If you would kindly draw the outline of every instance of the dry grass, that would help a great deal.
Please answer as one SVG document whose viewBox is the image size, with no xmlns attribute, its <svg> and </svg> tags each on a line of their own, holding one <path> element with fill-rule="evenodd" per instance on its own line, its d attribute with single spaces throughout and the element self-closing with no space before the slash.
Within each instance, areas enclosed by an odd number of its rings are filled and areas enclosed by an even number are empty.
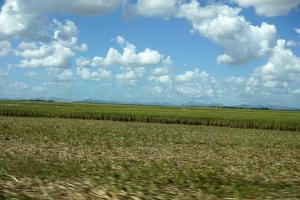
<svg viewBox="0 0 300 200">
<path fill-rule="evenodd" d="M 269 131 L 248 129 L 238 129 L 198 126 L 170 125 L 163 124 L 137 123 L 66 119 L 0 117 L 0 199 L 131 199 L 224 199 L 228 198 L 241 199 L 300 199 L 300 132 Z"/>
<path fill-rule="evenodd" d="M 102 185 L 100 186 L 91 181 L 73 180 L 69 182 L 67 181 L 63 181 L 49 180 L 45 181 L 38 179 L 33 179 L 25 178 L 17 181 L 14 177 L 9 177 L 13 180 L 6 180 L 1 186 L 2 198 L 43 200 L 56 199 L 75 200 L 83 200 L 87 199 L 94 200 L 100 199 L 107 200 L 126 200 L 130 199 L 133 200 L 139 200 L 143 199 L 147 200 L 153 199 L 153 197 L 145 195 L 141 192 L 131 192 L 120 189 L 114 188 L 108 185 Z M 167 187 L 163 189 L 163 193 L 158 193 L 162 191 L 160 191 L 155 195 L 155 199 L 165 199 L 171 196 L 173 200 L 174 199 L 185 199 L 187 200 L 192 198 L 201 199 L 218 199 L 212 195 L 203 194 L 199 191 L 187 190 L 179 190 L 175 188 L 167 188 Z"/>
</svg>

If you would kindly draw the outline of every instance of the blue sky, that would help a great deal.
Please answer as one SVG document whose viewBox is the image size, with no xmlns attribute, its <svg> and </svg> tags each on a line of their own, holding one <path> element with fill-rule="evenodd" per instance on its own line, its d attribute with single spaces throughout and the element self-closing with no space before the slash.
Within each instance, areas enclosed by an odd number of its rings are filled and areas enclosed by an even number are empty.
<svg viewBox="0 0 300 200">
<path fill-rule="evenodd" d="M 41 98 L 55 98 L 73 100 L 94 99 L 110 101 L 153 103 L 167 103 L 182 104 L 187 102 L 206 103 L 204 104 L 217 103 L 227 105 L 249 104 L 254 105 L 274 105 L 300 108 L 300 9 L 300 0 L 256 0 L 230 0 L 208 1 L 186 0 L 139 0 L 135 1 L 117 0 L 55 0 L 51 1 L 35 0 L 0 0 L 1 11 L 0 16 L 0 98 L 20 99 Z"/>
</svg>

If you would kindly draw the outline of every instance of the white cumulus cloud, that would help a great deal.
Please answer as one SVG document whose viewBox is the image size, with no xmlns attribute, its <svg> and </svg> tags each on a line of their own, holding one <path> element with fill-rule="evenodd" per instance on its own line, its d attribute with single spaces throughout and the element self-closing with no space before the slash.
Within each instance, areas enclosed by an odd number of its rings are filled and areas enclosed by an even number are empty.
<svg viewBox="0 0 300 200">
<path fill-rule="evenodd" d="M 37 12 L 30 12 L 25 8 L 27 7 L 25 2 L 20 0 L 6 0 L 1 8 L 0 15 L 0 40 L 7 39 L 18 37 L 22 35 L 27 35 L 27 33 L 31 31 L 31 30 L 35 32 L 34 26 L 36 26 L 40 21 L 40 19 Z"/>
<path fill-rule="evenodd" d="M 165 66 L 166 67 L 159 67 L 152 70 L 151 75 L 154 76 L 160 76 L 168 74 L 170 72 L 170 68 Z"/>
<path fill-rule="evenodd" d="M 257 14 L 271 17 L 288 14 L 291 10 L 296 9 L 300 4 L 300 0 L 231 0 L 234 2 L 238 3 L 239 6 L 244 7 L 254 7 L 256 11 Z"/>
<path fill-rule="evenodd" d="M 208 98 L 218 95 L 219 95 L 219 89 L 217 80 L 213 77 L 208 74 L 207 72 L 199 70 L 197 67 L 196 69 L 195 69 L 191 71 L 186 71 L 185 73 L 177 75 L 175 78 L 175 83 L 174 87 L 177 93 L 184 95 L 187 97 L 194 98 L 199 98 L 203 97 Z"/>
<path fill-rule="evenodd" d="M 77 70 L 77 75 L 83 79 L 83 80 L 87 80 L 92 81 L 90 80 L 97 81 L 111 78 L 112 76 L 112 72 L 102 68 L 97 69 L 96 71 L 92 71 L 90 68 L 78 67 Z"/>
<path fill-rule="evenodd" d="M 197 0 L 192 0 L 189 4 L 181 4 L 178 16 L 189 20 L 192 24 L 194 30 L 199 32 L 203 36 L 208 38 L 217 44 L 224 48 L 225 52 L 217 58 L 218 63 L 225 64 L 238 65 L 243 64 L 263 56 L 269 52 L 276 45 L 276 28 L 274 25 L 270 25 L 266 23 L 262 23 L 261 26 L 255 26 L 248 22 L 244 17 L 240 15 L 241 9 L 237 8 L 232 8 L 226 5 L 213 5 L 201 6 Z"/>
<path fill-rule="evenodd" d="M 115 77 L 118 82 L 123 85 L 127 85 L 132 86 L 136 85 L 139 80 L 144 76 L 145 72 L 145 68 L 143 67 L 137 67 L 139 68 L 135 68 L 129 69 L 131 68 L 124 69 L 124 72 L 120 74 L 117 74 L 116 77 Z"/>
<path fill-rule="evenodd" d="M 159 17 L 168 18 L 176 14 L 177 8 L 178 3 L 179 5 L 179 0 L 139 0 L 134 4 L 128 5 L 128 9 L 126 14 L 129 16 L 138 16 L 155 17 L 155 16 Z"/>
<path fill-rule="evenodd" d="M 253 75 L 254 78 L 261 82 L 263 86 L 270 87 L 276 87 L 287 86 L 288 83 L 300 83 L 300 58 L 295 55 L 290 49 L 286 48 L 286 40 L 278 40 L 277 44 L 273 51 L 272 55 L 266 64 L 256 69 Z"/>
<path fill-rule="evenodd" d="M 50 42 L 46 43 L 41 42 L 37 43 L 33 42 L 21 42 L 18 48 L 15 52 L 15 55 L 23 58 L 18 65 L 19 66 L 25 68 L 37 68 L 41 67 L 50 68 L 71 68 L 71 61 L 74 57 L 77 51 L 81 51 L 82 47 L 77 45 L 77 31 L 76 27 L 74 23 L 68 20 L 63 24 L 54 20 L 54 23 L 56 27 L 54 31 L 53 36 Z"/>
<path fill-rule="evenodd" d="M 62 69 L 54 68 L 50 68 L 49 73 L 49 74 L 55 78 L 55 81 L 62 82 L 71 82 L 73 79 L 73 73 L 71 69 Z"/>
<path fill-rule="evenodd" d="M 120 52 L 116 49 L 112 47 L 109 49 L 105 57 L 94 57 L 92 63 L 92 65 L 107 66 L 137 66 L 154 65 L 158 64 L 162 62 L 165 56 L 161 54 L 157 51 L 149 48 L 145 48 L 143 51 L 139 52 L 136 51 L 136 46 L 126 41 L 123 37 L 119 36 L 117 38 L 117 42 L 122 46 L 123 46 L 122 52 Z"/>
<path fill-rule="evenodd" d="M 110 1 L 104 0 L 53 0 L 49 1 L 41 0 L 18 0 L 20 1 L 24 1 L 28 4 L 27 5 L 31 7 L 31 10 L 36 11 L 36 10 L 49 13 L 67 13 L 71 14 L 88 15 L 101 15 L 111 11 L 120 7 L 123 2 L 123 0 L 108 0 Z"/>
<path fill-rule="evenodd" d="M 126 39 L 121 36 L 117 36 L 115 40 L 119 46 L 121 50 L 116 49 L 111 46 L 104 57 L 96 56 L 91 59 L 81 57 L 76 60 L 77 69 L 77 73 L 82 78 L 86 80 L 101 80 L 103 76 L 105 78 L 112 76 L 111 71 L 104 70 L 104 68 L 113 67 L 120 69 L 122 73 L 120 73 L 115 76 L 115 80 L 123 85 L 127 85 L 131 86 L 136 84 L 144 75 L 146 70 L 145 67 L 167 64 L 171 64 L 171 59 L 169 56 L 165 56 L 159 52 L 150 48 L 146 48 L 142 51 L 137 51 L 136 46 L 127 41 Z M 92 77 L 91 74 L 95 74 Z M 96 77 L 102 77 L 100 78 L 94 78 Z"/>
<path fill-rule="evenodd" d="M 226 82 L 228 83 L 224 89 L 230 94 L 229 99 L 231 98 L 238 99 L 245 103 L 264 105 L 276 105 L 299 106 L 299 103 L 294 99 L 297 98 L 300 79 L 300 58 L 294 54 L 291 50 L 287 48 L 287 41 L 283 40 L 278 40 L 275 48 L 273 49 L 271 57 L 268 59 L 267 63 L 256 68 L 249 76 L 241 77 L 235 77 L 235 76 L 228 78 Z"/>
<path fill-rule="evenodd" d="M 102 0 L 53 0 L 49 1 L 41 0 L 6 0 L 1 8 L 0 15 L 0 40 L 4 40 L 14 38 L 18 38 L 26 36 L 33 37 L 37 37 L 38 35 L 42 35 L 47 34 L 45 30 L 48 28 L 47 17 L 45 15 L 55 13 L 63 13 L 85 15 L 101 15 L 108 12 L 118 8 L 124 2 L 121 0 L 108 0 L 110 1 Z"/>
</svg>

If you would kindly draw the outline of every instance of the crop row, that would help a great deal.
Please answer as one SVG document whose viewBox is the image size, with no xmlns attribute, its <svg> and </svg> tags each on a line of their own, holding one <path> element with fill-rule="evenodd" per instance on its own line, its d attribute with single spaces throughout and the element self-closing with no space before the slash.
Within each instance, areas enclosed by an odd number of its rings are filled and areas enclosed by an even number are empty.
<svg viewBox="0 0 300 200">
<path fill-rule="evenodd" d="M 114 109 L 110 110 L 108 109 L 103 111 L 99 110 L 96 112 L 92 110 L 82 108 L 76 109 L 61 107 L 63 108 L 55 108 L 48 107 L 44 110 L 43 105 L 38 105 L 41 107 L 24 108 L 26 107 L 0 107 L 0 115 L 5 116 L 34 117 L 68 118 L 77 119 L 109 120 L 113 121 L 134 122 L 146 122 L 151 123 L 172 124 L 195 125 L 213 126 L 224 127 L 239 128 L 260 129 L 273 130 L 296 131 L 300 131 L 300 124 L 295 121 L 275 121 L 261 119 L 259 115 L 257 115 L 257 119 L 253 118 L 245 119 L 240 118 L 237 116 L 233 118 L 215 118 L 204 114 L 197 116 L 190 115 L 188 111 L 181 111 L 188 113 L 185 115 L 172 114 L 172 112 L 168 113 L 159 114 L 159 112 L 147 112 L 147 108 L 142 112 L 119 111 Z M 214 113 L 214 110 L 210 111 Z"/>
</svg>

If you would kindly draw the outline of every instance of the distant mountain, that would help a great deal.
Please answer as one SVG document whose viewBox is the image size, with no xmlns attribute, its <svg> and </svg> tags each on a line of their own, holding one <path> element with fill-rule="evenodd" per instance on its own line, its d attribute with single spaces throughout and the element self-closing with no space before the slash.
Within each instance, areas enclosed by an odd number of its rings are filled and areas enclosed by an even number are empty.
<svg viewBox="0 0 300 200">
<path fill-rule="evenodd" d="M 82 103 L 87 103 L 104 104 L 113 104 L 130 105 L 146 105 L 151 106 L 149 105 L 158 106 L 176 106 L 176 104 L 168 103 L 160 103 L 156 102 L 144 103 L 133 101 L 112 101 L 104 100 L 100 100 L 88 98 L 86 99 L 77 101 L 75 102 Z"/>
</svg>

